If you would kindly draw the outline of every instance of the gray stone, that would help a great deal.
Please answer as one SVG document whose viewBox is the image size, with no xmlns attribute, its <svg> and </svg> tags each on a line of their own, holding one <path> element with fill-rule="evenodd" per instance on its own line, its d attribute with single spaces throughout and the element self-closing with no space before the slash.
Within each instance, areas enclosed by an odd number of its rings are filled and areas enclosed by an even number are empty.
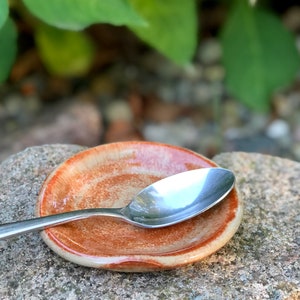
<svg viewBox="0 0 300 300">
<path fill-rule="evenodd" d="M 133 117 L 131 109 L 128 102 L 124 100 L 118 100 L 109 103 L 106 108 L 105 115 L 107 119 L 108 122 L 111 122 L 119 120 L 132 121 Z"/>
<path fill-rule="evenodd" d="M 276 120 L 272 121 L 266 129 L 266 135 L 271 138 L 276 139 L 281 139 L 286 137 L 290 135 L 290 128 L 288 122 L 285 121 L 281 119 L 274 119 Z"/>
<path fill-rule="evenodd" d="M 0 299 L 251 299 L 300 299 L 299 237 L 300 205 L 300 164 L 292 161 L 270 156 L 235 152 L 221 154 L 215 157 L 216 162 L 235 171 L 237 178 L 237 187 L 244 202 L 245 211 L 243 221 L 236 235 L 219 251 L 200 262 L 177 269 L 168 271 L 151 273 L 121 273 L 82 267 L 66 261 L 51 251 L 43 242 L 38 233 L 30 233 L 0 243 Z M 5 222 L 33 217 L 35 202 L 42 183 L 53 168 L 70 156 L 84 148 L 73 145 L 48 145 L 30 148 L 10 157 L 0 165 L 0 221 Z"/>
<path fill-rule="evenodd" d="M 177 122 L 171 123 L 164 122 L 160 124 L 158 123 L 148 123 L 144 128 L 143 134 L 146 140 L 161 142 L 167 143 L 180 146 L 194 147 L 199 139 L 199 131 L 190 119 L 182 119 Z"/>
<path fill-rule="evenodd" d="M 220 61 L 222 54 L 222 48 L 219 41 L 217 39 L 211 38 L 209 39 L 205 39 L 201 44 L 198 52 L 198 56 L 199 60 L 203 62 L 205 64 L 212 64 L 217 62 Z"/>
<path fill-rule="evenodd" d="M 85 146 L 94 146 L 99 144 L 103 130 L 102 123 L 102 114 L 98 111 L 97 106 L 92 103 L 86 102 L 80 100 L 76 100 L 61 104 L 57 107 L 57 111 L 51 110 L 42 114 L 42 118 L 29 126 L 24 126 L 24 129 L 15 131 L 15 133 L 5 134 L 0 138 L 0 162 L 10 155 L 18 152 L 28 147 L 46 144 L 66 143 L 71 144 L 79 144 Z"/>
</svg>

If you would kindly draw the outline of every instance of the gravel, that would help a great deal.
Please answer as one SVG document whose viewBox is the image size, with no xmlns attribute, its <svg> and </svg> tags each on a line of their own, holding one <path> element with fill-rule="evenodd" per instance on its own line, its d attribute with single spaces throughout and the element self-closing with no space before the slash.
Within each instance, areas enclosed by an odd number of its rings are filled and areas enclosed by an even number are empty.
<svg viewBox="0 0 300 300">
<path fill-rule="evenodd" d="M 117 62 L 103 72 L 92 74 L 86 81 L 72 82 L 54 80 L 42 74 L 30 75 L 20 83 L 3 86 L 0 90 L 0 135 L 0 161 L 9 155 L 30 146 L 48 143 L 75 143 L 87 146 L 92 146 L 102 143 L 130 139 L 146 139 L 174 144 L 192 149 L 210 157 L 223 151 L 239 151 L 256 152 L 275 155 L 300 161 L 300 76 L 293 86 L 275 93 L 272 98 L 273 111 L 263 114 L 250 110 L 228 94 L 224 86 L 224 70 L 220 63 L 221 57 L 220 47 L 216 39 L 208 38 L 201 43 L 194 64 L 181 68 L 169 62 L 158 54 L 153 52 L 144 54 L 136 64 L 132 63 Z M 66 103 L 71 111 L 73 106 L 89 105 L 91 109 L 79 111 L 77 115 L 69 117 L 62 103 Z M 53 103 L 43 102 L 43 95 L 53 95 Z M 53 134 L 49 138 L 49 133 L 54 131 L 61 134 Z M 39 138 L 33 138 L 38 130 Z M 133 97 L 136 104 L 132 105 Z M 80 137 L 75 133 L 80 133 Z"/>
</svg>

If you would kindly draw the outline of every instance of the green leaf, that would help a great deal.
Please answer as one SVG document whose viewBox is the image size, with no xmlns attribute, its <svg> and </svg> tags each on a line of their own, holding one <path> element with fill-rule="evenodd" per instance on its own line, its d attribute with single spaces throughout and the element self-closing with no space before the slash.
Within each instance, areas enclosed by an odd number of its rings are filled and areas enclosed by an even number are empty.
<svg viewBox="0 0 300 300">
<path fill-rule="evenodd" d="M 145 22 L 128 3 L 126 0 L 47 0 L 23 0 L 28 9 L 36 16 L 45 22 L 56 27 L 72 30 L 80 30 L 94 23 L 109 23 L 113 25 L 129 25 L 146 26 Z"/>
<path fill-rule="evenodd" d="M 9 74 L 12 66 L 15 60 L 16 55 L 17 51 L 17 31 L 15 26 L 13 22 L 10 18 L 8 18 L 0 30 L 0 47 L 1 51 L 0 58 L 0 82 L 1 82 L 5 81 Z"/>
<path fill-rule="evenodd" d="M 3 26 L 8 17 L 9 8 L 8 7 L 8 1 L 6 0 L 0 0 L 0 29 Z"/>
<path fill-rule="evenodd" d="M 35 34 L 36 43 L 41 57 L 46 67 L 50 73 L 63 76 L 79 76 L 85 74 L 89 69 L 94 57 L 94 47 L 90 39 L 82 32 L 60 30 L 52 27 L 40 25 Z"/>
<path fill-rule="evenodd" d="M 221 39 L 223 50 L 223 60 L 226 71 L 226 83 L 229 90 L 245 104 L 254 109 L 262 111 L 266 111 L 270 109 L 270 96 L 275 89 L 283 87 L 290 83 L 295 76 L 300 66 L 300 58 L 296 48 L 295 41 L 291 33 L 284 28 L 280 20 L 269 12 L 265 11 L 258 7 L 250 7 L 246 0 L 236 0 L 230 14 L 221 34 Z"/>
<path fill-rule="evenodd" d="M 155 48 L 170 59 L 179 64 L 185 64 L 189 62 L 194 54 L 197 42 L 197 27 L 196 4 L 195 0 L 187 0 L 183 2 L 182 0 L 129 0 L 135 8 L 144 18 L 148 23 L 148 27 L 142 27 L 130 26 L 130 29 L 140 38 Z"/>
</svg>

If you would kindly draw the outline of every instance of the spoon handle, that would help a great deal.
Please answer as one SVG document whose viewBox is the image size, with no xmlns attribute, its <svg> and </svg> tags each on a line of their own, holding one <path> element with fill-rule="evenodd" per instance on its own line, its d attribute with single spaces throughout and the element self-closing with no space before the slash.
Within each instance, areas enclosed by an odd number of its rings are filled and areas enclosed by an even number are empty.
<svg viewBox="0 0 300 300">
<path fill-rule="evenodd" d="M 106 216 L 115 217 L 119 218 L 126 219 L 126 217 L 122 212 L 124 208 L 97 208 L 93 209 L 86 209 L 57 214 L 20 221 L 9 223 L 4 224 L 0 224 L 0 240 L 2 240 L 18 235 L 25 233 L 39 230 L 58 225 L 72 221 L 77 220 L 88 218 L 94 216 Z"/>
</svg>

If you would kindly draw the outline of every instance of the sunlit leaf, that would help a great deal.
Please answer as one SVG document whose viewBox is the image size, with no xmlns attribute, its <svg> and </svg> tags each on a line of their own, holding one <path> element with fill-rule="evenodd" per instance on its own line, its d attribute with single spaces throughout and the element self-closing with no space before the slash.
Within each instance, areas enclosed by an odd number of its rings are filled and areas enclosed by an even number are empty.
<svg viewBox="0 0 300 300">
<path fill-rule="evenodd" d="M 238 99 L 254 109 L 265 111 L 270 108 L 270 96 L 275 89 L 286 86 L 295 76 L 300 66 L 300 58 L 295 45 L 295 41 L 291 33 L 284 28 L 281 21 L 274 15 L 269 12 L 263 10 L 257 6 L 251 7 L 246 0 L 238 0 L 233 3 L 235 3 L 221 34 L 221 38 L 223 50 L 223 59 L 226 71 L 226 83 L 228 88 Z"/>
<path fill-rule="evenodd" d="M 17 51 L 17 31 L 15 26 L 13 22 L 10 18 L 8 18 L 0 30 L 0 47 L 1 51 L 0 60 L 0 82 L 3 82 L 8 76 L 10 72 L 12 66 L 15 60 L 16 55 Z"/>
<path fill-rule="evenodd" d="M 0 0 L 0 28 L 2 27 L 7 19 L 9 10 L 8 5 L 8 1 L 6 0 Z"/>
<path fill-rule="evenodd" d="M 49 24 L 60 28 L 74 30 L 79 30 L 95 23 L 108 23 L 114 25 L 133 25 L 142 26 L 146 25 L 145 21 L 142 18 L 129 4 L 127 0 L 48 0 L 23 0 L 28 9 L 36 16 L 45 22 Z"/>
<path fill-rule="evenodd" d="M 185 64 L 189 62 L 194 55 L 197 42 L 197 27 L 196 4 L 195 0 L 188 0 L 184 1 L 180 0 L 129 0 L 136 9 L 148 23 L 148 27 L 143 27 L 129 26 L 135 34 L 143 40 L 158 50 L 163 54 L 178 64 Z"/>
<path fill-rule="evenodd" d="M 86 36 L 84 32 L 69 31 L 56 29 L 48 26 L 40 26 L 37 30 L 35 35 L 36 41 L 40 55 L 48 71 L 54 74 L 65 76 L 76 76 L 85 74 L 89 69 L 93 60 L 94 54 L 94 48 L 90 39 Z"/>
</svg>

